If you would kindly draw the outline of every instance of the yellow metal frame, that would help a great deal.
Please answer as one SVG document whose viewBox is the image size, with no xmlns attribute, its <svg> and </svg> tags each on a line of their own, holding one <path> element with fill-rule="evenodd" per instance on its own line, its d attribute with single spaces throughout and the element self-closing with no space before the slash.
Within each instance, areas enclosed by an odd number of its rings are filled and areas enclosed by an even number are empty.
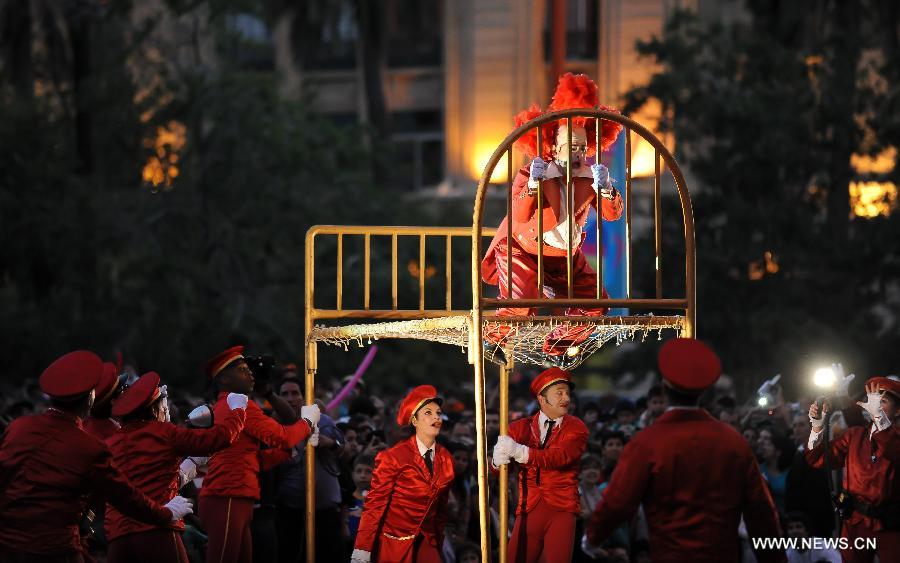
<svg viewBox="0 0 900 563">
<path fill-rule="evenodd" d="M 578 109 L 547 113 L 512 131 L 491 155 L 478 184 L 471 227 L 315 226 L 308 231 L 306 241 L 305 299 L 306 358 L 305 379 L 307 404 L 313 404 L 314 380 L 317 367 L 317 341 L 311 337 L 317 321 L 348 319 L 391 321 L 418 320 L 456 317 L 465 318 L 469 334 L 468 358 L 474 369 L 478 495 L 482 561 L 491 561 L 490 543 L 487 450 L 485 430 L 485 363 L 482 349 L 484 321 L 498 318 L 493 310 L 503 307 L 538 307 L 550 305 L 548 299 L 500 299 L 483 297 L 480 270 L 483 236 L 493 236 L 496 230 L 482 225 L 485 199 L 495 167 L 503 157 L 507 157 L 507 213 L 511 210 L 513 171 L 513 143 L 531 128 L 537 128 L 539 147 L 542 124 L 563 119 L 570 126 L 574 117 L 595 118 L 598 139 L 605 121 L 619 123 L 624 127 L 626 147 L 626 179 L 625 183 L 626 223 L 627 299 L 600 299 L 602 284 L 598 279 L 596 299 L 572 298 L 572 248 L 566 253 L 569 261 L 568 291 L 565 299 L 552 299 L 552 307 L 623 307 L 640 311 L 669 310 L 684 312 L 681 335 L 694 338 L 696 331 L 696 264 L 692 206 L 684 177 L 674 158 L 661 141 L 640 124 L 620 114 L 596 109 Z M 655 271 L 655 299 L 632 299 L 631 294 L 631 204 L 633 199 L 631 169 L 632 132 L 636 133 L 654 147 L 656 158 L 653 188 Z M 664 299 L 662 287 L 661 182 L 662 163 L 671 172 L 679 196 L 684 224 L 685 261 L 685 295 Z M 398 237 L 419 237 L 419 309 L 398 310 Z M 337 237 L 336 303 L 334 308 L 317 308 L 315 304 L 315 247 L 317 236 Z M 364 288 L 363 309 L 345 309 L 343 301 L 343 245 L 345 236 L 362 236 L 364 241 Z M 425 309 L 425 250 L 427 237 L 444 237 L 447 255 L 445 276 L 447 285 L 444 309 Z M 371 241 L 373 237 L 391 237 L 391 309 L 371 309 Z M 471 242 L 472 309 L 452 309 L 452 237 L 468 237 Z M 307 542 L 306 555 L 308 562 L 315 559 L 315 516 L 314 449 L 307 445 Z M 508 470 L 505 465 L 500 472 L 500 562 L 505 563 L 508 532 Z M 508 432 L 508 381 L 514 358 L 510 357 L 507 364 L 500 367 L 500 432 Z M 503 317 L 504 322 L 559 322 L 565 317 L 535 316 L 519 318 Z M 623 324 L 646 316 L 592 318 L 599 324 Z M 570 204 L 574 195 L 571 167 L 567 165 L 565 194 Z M 541 239 L 538 257 L 538 285 L 544 283 L 543 244 Z M 540 209 L 543 196 L 542 182 L 538 182 L 537 200 Z M 572 241 L 573 215 L 569 213 L 569 232 Z M 601 223 L 599 219 L 597 225 L 599 242 Z M 511 239 L 511 225 L 506 236 Z"/>
</svg>

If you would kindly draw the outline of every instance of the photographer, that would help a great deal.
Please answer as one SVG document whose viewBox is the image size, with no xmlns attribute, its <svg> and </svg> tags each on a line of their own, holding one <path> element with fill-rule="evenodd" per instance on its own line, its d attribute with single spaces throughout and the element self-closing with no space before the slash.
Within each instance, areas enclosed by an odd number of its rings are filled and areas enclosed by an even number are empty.
<svg viewBox="0 0 900 563">
<path fill-rule="evenodd" d="M 316 405 L 300 407 L 300 421 L 285 426 L 266 416 L 255 402 L 250 401 L 247 406 L 245 426 L 237 440 L 229 447 L 210 457 L 209 468 L 200 497 L 200 517 L 209 534 L 207 560 L 221 562 L 248 562 L 252 560 L 252 544 L 250 526 L 253 514 L 253 505 L 260 497 L 259 473 L 291 459 L 293 447 L 311 435 L 319 420 L 319 409 Z M 255 389 L 255 376 L 243 355 L 243 346 L 235 346 L 207 361 L 206 372 L 219 388 L 218 400 L 214 408 L 214 418 L 226 416 L 228 407 L 226 400 L 228 393 L 248 394 Z M 280 400 L 269 393 L 274 407 Z M 271 449 L 261 449 L 265 445 Z"/>
<path fill-rule="evenodd" d="M 900 466 L 900 432 L 894 423 L 900 413 L 900 382 L 877 376 L 866 383 L 866 402 L 856 402 L 871 418 L 872 422 L 867 426 L 852 426 L 829 445 L 829 456 L 833 467 L 845 467 L 843 492 L 839 499 L 843 520 L 841 536 L 848 539 L 848 549 L 840 550 L 845 562 L 870 562 L 876 553 L 876 549 L 862 549 L 866 543 L 856 543 L 857 538 L 875 538 L 877 542 L 877 554 L 880 561 L 900 561 L 900 491 L 897 487 L 897 471 Z M 825 450 L 823 443 L 824 415 L 830 411 L 830 405 L 825 403 L 822 414 L 817 403 L 813 403 L 808 411 L 812 427 L 805 456 L 810 465 L 817 468 L 823 466 Z"/>
</svg>

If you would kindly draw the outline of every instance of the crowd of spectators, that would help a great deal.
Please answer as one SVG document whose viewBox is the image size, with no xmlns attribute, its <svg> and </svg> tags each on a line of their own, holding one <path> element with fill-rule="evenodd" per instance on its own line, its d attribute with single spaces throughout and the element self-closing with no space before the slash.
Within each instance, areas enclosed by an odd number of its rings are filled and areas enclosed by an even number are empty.
<svg viewBox="0 0 900 563">
<path fill-rule="evenodd" d="M 404 392 L 384 392 L 377 382 L 361 380 L 344 400 L 328 411 L 325 407 L 350 379 L 318 374 L 315 398 L 323 412 L 316 455 L 316 547 L 319 561 L 348 561 L 378 452 L 411 435 L 410 427 L 397 427 L 392 411 Z M 811 428 L 806 412 L 812 397 L 801 397 L 797 403 L 787 403 L 777 388 L 771 406 L 761 409 L 753 396 L 740 401 L 730 393 L 708 392 L 702 402 L 712 415 L 742 435 L 753 448 L 782 518 L 782 530 L 794 537 L 833 537 L 834 525 L 825 471 L 809 467 L 802 454 Z M 625 393 L 576 391 L 569 413 L 581 417 L 591 434 L 580 472 L 581 511 L 576 539 L 609 482 L 624 446 L 669 407 L 658 385 L 635 397 Z M 445 399 L 443 410 L 446 420 L 439 439 L 452 453 L 456 478 L 451 488 L 443 554 L 447 562 L 471 563 L 480 560 L 475 419 L 472 393 L 464 383 L 452 389 L 440 389 Z M 304 444 L 300 444 L 292 460 L 262 475 L 262 497 L 255 508 L 253 523 L 254 560 L 293 563 L 304 560 L 306 473 Z M 647 526 L 639 509 L 630 523 L 618 529 L 604 546 L 609 562 L 650 561 Z M 34 378 L 0 394 L 0 429 L 17 417 L 40 412 L 48 405 Z M 302 372 L 289 363 L 270 384 L 298 412 L 304 401 Z M 189 411 L 213 398 L 186 394 L 169 385 L 170 417 L 175 424 L 186 424 Z M 198 519 L 190 516 L 184 540 L 193 561 L 204 561 L 204 535 Z M 514 419 L 532 413 L 536 406 L 527 392 L 527 372 L 524 386 L 510 389 L 510 418 Z M 486 425 L 487 445 L 495 444 L 500 428 L 496 389 L 489 393 Z M 500 527 L 496 478 L 490 477 L 492 546 L 496 549 Z M 849 408 L 832 416 L 832 432 L 836 435 L 855 421 L 859 409 Z M 95 528 L 90 538 L 93 555 L 103 561 L 102 531 Z M 574 561 L 593 560 L 576 545 Z M 511 477 L 509 495 L 511 507 L 516 501 L 516 484 Z M 202 473 L 183 494 L 192 495 L 191 487 L 202 487 Z M 753 561 L 748 541 L 744 560 Z"/>
</svg>

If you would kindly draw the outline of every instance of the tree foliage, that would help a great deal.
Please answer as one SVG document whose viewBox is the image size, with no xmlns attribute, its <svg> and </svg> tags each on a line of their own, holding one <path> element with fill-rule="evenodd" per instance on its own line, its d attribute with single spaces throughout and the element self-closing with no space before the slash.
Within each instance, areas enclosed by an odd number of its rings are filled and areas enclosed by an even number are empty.
<svg viewBox="0 0 900 563">
<path fill-rule="evenodd" d="M 796 386 L 803 385 L 815 363 L 842 361 L 863 376 L 896 372 L 900 356 L 898 352 L 898 214 L 870 219 L 849 217 L 848 184 L 856 178 L 849 164 L 852 153 L 868 154 L 898 143 L 895 108 L 898 102 L 896 22 L 879 21 L 878 3 L 774 3 L 748 2 L 749 21 L 732 25 L 705 25 L 689 12 L 675 12 L 662 35 L 637 46 L 648 62 L 661 68 L 648 83 L 627 93 L 627 112 L 656 99 L 664 109 L 663 127 L 677 138 L 676 158 L 691 171 L 698 258 L 699 337 L 712 341 L 722 354 L 727 371 L 746 378 L 745 390 L 778 371 Z M 667 209 L 664 241 L 681 241 L 679 209 Z M 855 11 L 850 21 L 839 21 L 847 9 Z M 896 180 L 896 170 L 881 180 Z"/>
</svg>

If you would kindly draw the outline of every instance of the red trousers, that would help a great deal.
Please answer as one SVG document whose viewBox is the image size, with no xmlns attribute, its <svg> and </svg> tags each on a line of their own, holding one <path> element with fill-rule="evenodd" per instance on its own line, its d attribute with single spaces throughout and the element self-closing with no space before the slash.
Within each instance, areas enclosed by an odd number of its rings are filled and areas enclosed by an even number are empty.
<svg viewBox="0 0 900 563">
<path fill-rule="evenodd" d="M 569 563 L 572 559 L 576 518 L 575 513 L 557 511 L 541 500 L 530 512 L 519 515 L 516 519 L 508 547 L 508 558 L 511 563 L 535 563 L 540 560 L 545 563 Z"/>
<path fill-rule="evenodd" d="M 505 238 L 494 249 L 498 276 L 500 297 L 517 299 L 538 298 L 537 277 L 537 256 L 526 252 L 514 240 L 510 245 L 512 256 L 512 288 L 508 287 L 507 262 L 507 246 Z M 568 293 L 567 270 L 567 257 L 544 256 L 544 294 L 548 297 L 566 298 Z M 573 249 L 573 263 L 572 274 L 574 298 L 596 298 L 597 275 L 587 262 L 582 249 Z M 607 313 L 605 308 L 586 309 L 576 308 L 566 310 L 565 315 L 578 316 L 599 316 Z M 497 314 L 522 316 L 535 314 L 535 310 L 527 308 L 501 308 Z M 605 288 L 601 288 L 601 298 L 608 298 Z"/>
<path fill-rule="evenodd" d="M 871 563 L 876 553 L 881 563 L 900 561 L 900 530 L 892 530 L 872 531 L 863 524 L 850 525 L 844 522 L 841 536 L 849 539 L 849 549 L 841 550 L 841 555 L 844 563 Z M 854 547 L 865 547 L 865 543 L 862 538 L 872 538 L 876 540 L 877 549 L 854 549 Z"/>
<path fill-rule="evenodd" d="M 380 537 L 377 557 L 373 560 L 379 563 L 443 563 L 440 552 L 441 546 L 437 544 L 437 538 L 429 534 L 419 534 L 416 538 L 409 540 L 395 540 L 384 536 Z"/>
<path fill-rule="evenodd" d="M 106 560 L 110 563 L 188 563 L 189 559 L 181 538 L 181 533 L 168 529 L 157 529 L 125 535 L 112 540 L 109 544 Z"/>
<path fill-rule="evenodd" d="M 199 516 L 207 532 L 208 537 L 207 552 L 207 563 L 252 563 L 252 543 L 250 526 L 253 515 L 254 499 L 234 497 L 201 497 L 199 503 Z M 297 533 L 303 533 L 299 529 Z"/>
</svg>

